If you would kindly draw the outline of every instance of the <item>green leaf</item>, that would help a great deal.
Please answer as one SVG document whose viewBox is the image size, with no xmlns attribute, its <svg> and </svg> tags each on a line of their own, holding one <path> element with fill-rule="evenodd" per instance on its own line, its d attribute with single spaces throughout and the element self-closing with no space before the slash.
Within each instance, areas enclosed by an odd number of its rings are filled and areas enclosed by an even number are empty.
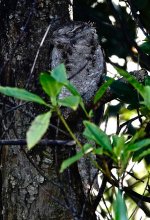
<svg viewBox="0 0 150 220">
<path fill-rule="evenodd" d="M 145 86 L 150 86 L 150 76 L 147 76 L 145 79 Z"/>
<path fill-rule="evenodd" d="M 63 161 L 62 165 L 61 163 L 61 167 L 60 171 L 61 173 L 67 168 L 74 163 L 80 159 L 86 154 L 90 153 L 93 149 L 93 147 L 89 144 L 85 144 L 82 149 L 73 156 Z"/>
<path fill-rule="evenodd" d="M 63 86 L 64 85 L 58 82 L 50 75 L 46 73 L 41 73 L 40 78 L 40 82 L 42 86 L 42 87 L 46 94 L 48 94 L 51 98 L 52 104 L 54 104 L 55 106 L 56 102 L 56 98 L 61 91 L 61 90 Z"/>
<path fill-rule="evenodd" d="M 144 89 L 143 85 L 138 82 L 135 77 L 131 75 L 126 71 L 120 68 L 116 67 L 115 67 L 119 74 L 125 78 L 142 96 L 143 94 L 143 87 Z"/>
<path fill-rule="evenodd" d="M 142 152 L 139 153 L 141 154 L 134 155 L 133 160 L 134 161 L 139 161 L 145 157 L 146 156 L 150 155 L 150 149 L 147 149 Z"/>
<path fill-rule="evenodd" d="M 140 45 L 140 47 L 143 51 L 144 52 L 148 54 L 149 56 L 150 54 L 150 41 L 148 41 L 144 42 L 144 43 Z"/>
<path fill-rule="evenodd" d="M 94 112 L 92 108 L 89 113 L 88 112 L 89 118 L 93 118 L 94 116 Z"/>
<path fill-rule="evenodd" d="M 46 102 L 41 98 L 37 95 L 33 93 L 27 91 L 23 89 L 8 87 L 4 87 L 0 86 L 0 93 L 4 94 L 5 95 L 13 97 L 21 100 L 35 102 L 42 105 L 46 105 L 47 106 Z"/>
<path fill-rule="evenodd" d="M 80 102 L 80 97 L 78 96 L 69 96 L 67 97 L 63 98 L 65 99 L 60 99 L 58 100 L 58 104 L 59 104 L 63 106 L 73 108 L 71 109 L 76 110 L 77 109 Z"/>
<path fill-rule="evenodd" d="M 84 121 L 85 129 L 83 133 L 88 139 L 93 140 L 105 150 L 107 150 L 112 151 L 112 148 L 111 143 L 109 138 L 99 127 L 92 123 L 88 121 Z"/>
<path fill-rule="evenodd" d="M 136 91 L 128 85 L 126 83 L 122 82 L 119 80 L 115 80 L 110 86 L 110 87 L 114 94 L 116 94 L 117 98 L 118 98 L 122 101 L 126 102 L 127 103 L 131 103 L 135 106 L 139 104 L 139 96 L 137 95 L 137 91 Z"/>
<path fill-rule="evenodd" d="M 126 148 L 124 149 L 127 151 L 134 152 L 141 149 L 146 146 L 149 145 L 150 145 L 150 138 L 146 139 L 144 139 L 137 142 L 136 143 L 128 144 Z"/>
<path fill-rule="evenodd" d="M 110 78 L 109 77 L 108 81 L 105 82 L 99 89 L 96 93 L 95 97 L 94 98 L 94 104 L 95 104 L 99 101 L 106 91 L 109 86 L 113 83 L 114 79 Z"/>
<path fill-rule="evenodd" d="M 34 119 L 31 125 L 28 130 L 26 135 L 27 141 L 27 146 L 30 151 L 40 140 L 47 130 L 50 122 L 51 115 L 51 111 L 48 112 L 40 115 L 39 115 Z"/>
<path fill-rule="evenodd" d="M 130 141 L 130 145 L 132 142 L 133 144 L 140 139 L 144 139 L 144 138 L 146 134 L 145 129 L 146 128 L 142 127 L 138 130 L 137 131 L 134 135 Z"/>
<path fill-rule="evenodd" d="M 150 111 L 145 105 L 141 107 L 140 110 L 141 114 L 147 118 L 150 118 Z"/>
<path fill-rule="evenodd" d="M 51 75 L 56 81 L 63 84 L 64 85 L 65 84 L 66 85 L 68 81 L 67 78 L 66 69 L 64 64 L 61 64 L 59 65 L 52 70 Z"/>
<path fill-rule="evenodd" d="M 144 99 L 145 100 L 140 103 L 143 104 L 150 110 L 150 86 L 145 86 L 143 89 L 142 95 Z"/>
<path fill-rule="evenodd" d="M 79 96 L 80 98 L 80 105 L 82 109 L 85 113 L 85 114 L 88 118 L 88 113 L 87 112 L 84 104 L 82 98 L 80 94 L 74 86 L 69 82 L 64 86 L 72 93 L 70 94 L 73 94 L 75 96 Z"/>
<path fill-rule="evenodd" d="M 53 69 L 51 75 L 56 81 L 63 84 L 72 94 L 76 96 L 80 96 L 79 92 L 77 90 L 67 79 L 66 69 L 64 64 L 60 64 L 60 65 Z"/>
<path fill-rule="evenodd" d="M 85 114 L 87 118 L 90 117 L 86 109 L 83 101 L 81 97 L 80 99 L 80 105 Z"/>
<path fill-rule="evenodd" d="M 83 110 L 84 111 L 86 115 L 88 115 L 86 111 L 85 107 L 80 94 L 74 86 L 74 85 L 71 84 L 67 79 L 66 69 L 64 65 L 65 64 L 60 64 L 60 65 L 56 67 L 56 68 L 52 70 L 52 72 L 51 76 L 56 79 L 56 80 L 64 85 L 72 95 L 77 96 L 81 97 L 80 98 L 80 105 Z"/>
<path fill-rule="evenodd" d="M 94 150 L 93 148 L 93 153 L 99 155 L 103 155 L 103 149 L 101 148 L 95 148 Z"/>
<path fill-rule="evenodd" d="M 112 137 L 113 139 L 113 150 L 117 158 L 120 157 L 121 159 L 122 151 L 123 150 L 124 150 L 125 141 L 124 136 L 120 136 L 120 137 L 116 135 Z"/>
<path fill-rule="evenodd" d="M 120 191 L 118 190 L 117 196 L 115 201 L 114 203 L 114 207 L 113 205 L 115 216 L 115 220 L 128 220 L 127 215 L 127 210 L 125 202 L 123 198 L 122 199 L 122 195 Z"/>
<path fill-rule="evenodd" d="M 66 85 L 65 83 L 65 87 L 72 93 L 70 94 L 81 97 L 80 93 L 79 93 L 75 87 L 68 81 Z"/>
</svg>

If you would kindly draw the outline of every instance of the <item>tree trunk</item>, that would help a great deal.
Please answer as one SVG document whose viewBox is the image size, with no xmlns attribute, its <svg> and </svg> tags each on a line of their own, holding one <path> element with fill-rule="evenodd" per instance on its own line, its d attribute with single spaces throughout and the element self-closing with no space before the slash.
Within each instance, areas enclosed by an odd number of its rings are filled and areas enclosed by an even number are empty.
<svg viewBox="0 0 150 220">
<path fill-rule="evenodd" d="M 0 80 L 2 85 L 12 86 L 24 88 L 31 90 L 41 95 L 42 93 L 38 81 L 39 73 L 54 67 L 61 62 L 65 62 L 68 72 L 68 77 L 72 77 L 79 71 L 79 75 L 71 80 L 73 84 L 77 87 L 83 97 L 87 106 L 91 106 L 92 98 L 98 88 L 104 69 L 104 62 L 102 53 L 95 33 L 95 29 L 88 24 L 70 22 L 69 17 L 68 4 L 68 0 L 45 1 L 41 0 L 25 1 L 18 0 L 14 1 L 6 0 L 0 2 L 1 33 L 0 42 L 1 51 L 0 56 L 1 67 L 0 76 Z M 75 164 L 60 176 L 58 171 L 62 161 L 75 153 L 75 146 L 66 150 L 66 146 L 56 147 L 43 147 L 39 146 L 28 153 L 25 146 L 1 146 L 1 184 L 0 188 L 1 198 L 1 219 L 6 220 L 21 220 L 25 219 L 36 220 L 60 219 L 89 220 L 96 219 L 95 210 L 92 210 L 85 191 L 83 189 L 84 177 L 81 172 L 79 173 L 77 164 Z M 38 106 L 28 103 L 24 106 L 22 102 L 2 96 L 2 100 L 0 113 L 1 127 L 1 139 L 25 138 L 25 134 L 33 118 L 39 113 L 46 110 Z M 77 134 L 81 131 L 81 119 L 80 112 L 77 113 L 78 121 L 76 124 L 76 115 L 69 111 L 64 111 L 64 116 Z M 52 127 L 46 136 L 53 139 L 58 137 L 57 130 Z M 46 38 L 43 37 L 47 29 L 49 28 Z M 41 48 L 39 46 L 43 38 L 44 42 Z M 56 127 L 57 120 L 54 117 L 53 121 Z M 59 134 L 59 138 L 67 138 L 63 135 Z M 37 61 L 34 59 L 38 55 Z M 40 48 L 40 54 L 37 53 Z"/>
<path fill-rule="evenodd" d="M 1 26 L 0 48 L 2 48 L 0 56 L 1 66 L 1 71 L 0 80 L 2 85 L 21 87 L 27 87 L 33 91 L 40 93 L 38 78 L 40 71 L 47 70 L 50 68 L 50 46 L 49 39 L 53 28 L 56 28 L 59 18 L 63 18 L 64 22 L 69 19 L 68 4 L 67 0 L 55 1 L 52 0 L 46 1 L 41 0 L 37 1 L 28 0 L 24 1 L 19 0 L 15 1 L 4 1 L 2 0 L 0 4 L 0 10 Z M 60 189 L 50 182 L 57 177 L 55 171 L 54 173 L 52 155 L 49 160 L 43 157 L 41 161 L 41 156 L 39 152 L 34 152 L 28 156 L 33 160 L 34 156 L 34 163 L 42 169 L 44 174 L 49 176 L 50 181 L 44 178 L 28 159 L 26 153 L 26 148 L 21 146 L 3 146 L 1 149 L 1 160 L 2 170 L 1 174 L 2 178 L 1 187 L 1 206 L 2 210 L 1 215 L 1 219 L 5 220 L 38 219 L 69 219 L 69 214 L 60 207 L 58 203 L 53 201 L 52 197 L 60 198 Z M 3 102 L 1 110 L 3 117 L 1 120 L 2 125 L 1 132 L 1 138 L 6 139 L 25 138 L 25 132 L 34 116 L 42 111 L 38 106 L 32 105 L 26 105 L 23 107 L 13 111 L 11 108 L 20 104 L 12 99 L 5 99 L 3 96 Z M 47 28 L 51 22 L 50 30 L 42 48 L 41 48 L 32 76 L 31 73 L 31 69 L 38 49 L 41 41 Z M 6 116 L 6 111 L 11 111 L 7 114 Z"/>
</svg>

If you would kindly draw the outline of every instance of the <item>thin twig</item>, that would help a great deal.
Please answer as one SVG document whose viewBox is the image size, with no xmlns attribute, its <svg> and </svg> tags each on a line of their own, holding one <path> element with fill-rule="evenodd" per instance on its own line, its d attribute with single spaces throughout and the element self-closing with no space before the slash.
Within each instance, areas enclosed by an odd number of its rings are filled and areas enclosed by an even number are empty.
<svg viewBox="0 0 150 220">
<path fill-rule="evenodd" d="M 113 219 L 109 209 L 104 198 L 104 195 L 102 199 L 105 206 L 108 214 L 109 216 L 108 220 L 110 218 L 112 220 Z"/>
<path fill-rule="evenodd" d="M 47 145 L 56 146 L 56 145 L 58 146 L 62 145 L 66 146 L 70 147 L 68 146 L 73 146 L 75 145 L 75 141 L 69 140 L 54 140 L 42 139 L 38 144 L 38 145 L 47 146 Z M 22 146 L 27 145 L 27 141 L 24 139 L 13 139 L 9 140 L 0 140 L 0 145 L 18 145 Z"/>
<path fill-rule="evenodd" d="M 96 210 L 98 205 L 100 202 L 102 198 L 106 187 L 107 182 L 107 178 L 108 177 L 104 176 L 102 182 L 102 183 L 97 196 L 95 200 L 93 205 L 93 209 Z"/>
<path fill-rule="evenodd" d="M 36 54 L 32 67 L 27 81 L 26 83 L 25 88 L 28 88 L 32 75 L 37 61 L 40 51 L 46 38 L 51 27 L 51 23 L 50 23 L 47 28 L 42 39 Z"/>
<path fill-rule="evenodd" d="M 139 115 L 121 124 L 117 131 L 117 134 L 119 134 L 121 130 L 124 126 L 128 126 L 128 124 L 130 124 L 134 121 L 138 119 L 143 117 L 143 115 Z"/>
</svg>

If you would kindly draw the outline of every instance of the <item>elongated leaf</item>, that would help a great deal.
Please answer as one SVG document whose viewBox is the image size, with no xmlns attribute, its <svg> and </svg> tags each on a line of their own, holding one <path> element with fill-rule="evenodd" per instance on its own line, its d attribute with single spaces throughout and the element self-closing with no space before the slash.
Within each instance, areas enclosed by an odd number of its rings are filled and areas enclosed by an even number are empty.
<svg viewBox="0 0 150 220">
<path fill-rule="evenodd" d="M 118 189 L 118 191 L 115 203 L 114 204 L 114 210 L 115 216 L 115 220 L 128 220 L 127 215 L 127 210 L 124 199 L 123 199 L 120 191 Z"/>
<path fill-rule="evenodd" d="M 74 86 L 68 81 L 69 82 L 65 85 L 66 87 L 71 93 L 73 95 L 81 97 L 80 94 Z"/>
<path fill-rule="evenodd" d="M 66 69 L 64 64 L 61 64 L 59 65 L 52 70 L 51 75 L 56 81 L 66 85 L 67 83 L 67 78 Z"/>
<path fill-rule="evenodd" d="M 27 132 L 26 139 L 27 137 L 27 146 L 30 151 L 40 140 L 47 130 L 50 122 L 51 113 L 49 110 L 49 112 L 39 115 L 34 119 L 32 123 Z"/>
<path fill-rule="evenodd" d="M 56 68 L 52 70 L 52 72 L 51 76 L 57 80 L 57 81 L 61 83 L 69 90 L 71 94 L 75 96 L 79 96 L 80 98 L 80 105 L 83 110 L 87 116 L 88 114 L 86 110 L 80 94 L 77 90 L 67 79 L 66 69 L 64 64 L 60 64 L 60 65 L 56 67 Z"/>
<path fill-rule="evenodd" d="M 143 85 L 138 82 L 135 78 L 136 77 L 134 77 L 131 75 L 126 71 L 120 68 L 116 67 L 115 67 L 119 74 L 125 78 L 142 96 L 143 94 Z"/>
<path fill-rule="evenodd" d="M 138 155 L 134 155 L 133 160 L 135 161 L 139 161 L 145 157 L 146 156 L 150 155 L 150 149 L 146 149 L 148 150 L 145 150 L 139 154 Z"/>
<path fill-rule="evenodd" d="M 63 106 L 73 108 L 71 109 L 76 110 L 77 109 L 80 102 L 80 97 L 78 96 L 69 96 L 63 99 L 59 99 L 58 102 L 59 104 Z"/>
<path fill-rule="evenodd" d="M 145 86 L 150 86 L 150 76 L 147 76 L 145 79 Z"/>
<path fill-rule="evenodd" d="M 124 146 L 125 142 L 124 136 L 120 136 L 120 137 L 116 135 L 114 136 L 113 137 L 113 150 L 117 158 L 121 158 L 122 150 L 124 150 Z"/>
<path fill-rule="evenodd" d="M 144 52 L 150 55 L 150 41 L 146 41 L 148 42 L 144 42 L 144 43 L 140 45 L 140 47 L 143 51 Z"/>
<path fill-rule="evenodd" d="M 106 91 L 111 84 L 113 83 L 114 79 L 111 78 L 103 84 L 96 93 L 95 97 L 94 98 L 94 104 L 98 103 L 96 102 L 99 101 Z"/>
<path fill-rule="evenodd" d="M 143 95 L 144 101 L 140 102 L 143 104 L 150 110 L 150 86 L 145 86 L 143 90 Z"/>
<path fill-rule="evenodd" d="M 134 152 L 138 150 L 142 149 L 142 148 L 147 146 L 150 145 L 150 138 L 146 139 L 144 139 L 132 144 L 130 144 L 124 149 L 127 151 Z"/>
<path fill-rule="evenodd" d="M 84 148 L 82 149 L 73 156 L 63 161 L 62 165 L 61 163 L 61 167 L 60 171 L 61 173 L 67 168 L 74 163 L 80 159 L 86 154 L 92 151 L 93 149 L 93 148 L 90 144 L 86 144 L 82 147 Z"/>
<path fill-rule="evenodd" d="M 40 78 L 40 82 L 44 91 L 51 97 L 55 97 L 56 98 L 59 93 L 60 93 L 63 86 L 63 84 L 62 84 L 57 81 L 50 75 L 46 73 L 41 73 Z"/>
<path fill-rule="evenodd" d="M 139 104 L 139 97 L 137 93 L 137 91 L 136 91 L 128 85 L 127 84 L 127 83 L 122 82 L 119 80 L 115 80 L 110 86 L 110 87 L 114 94 L 116 94 L 117 98 L 118 98 L 122 101 L 126 102 L 127 103 L 131 103 L 135 106 Z"/>
<path fill-rule="evenodd" d="M 4 87 L 0 86 L 0 93 L 4 94 L 5 95 L 13 97 L 21 100 L 35 102 L 39 104 L 46 105 L 47 105 L 44 100 L 37 95 L 33 93 L 27 91 L 27 90 L 16 88 L 8 87 Z"/>
<path fill-rule="evenodd" d="M 80 96 L 80 95 L 77 90 L 67 79 L 66 69 L 64 64 L 60 64 L 60 65 L 53 69 L 51 75 L 56 81 L 62 83 L 72 94 L 76 96 Z"/>
<path fill-rule="evenodd" d="M 109 138 L 99 127 L 92 123 L 88 121 L 84 121 L 85 129 L 83 134 L 88 138 L 88 139 L 93 140 L 105 150 L 113 151 L 112 150 L 112 148 L 111 143 Z"/>
<path fill-rule="evenodd" d="M 57 81 L 61 83 L 69 90 L 71 94 L 75 96 L 79 96 L 80 98 L 80 105 L 83 110 L 84 111 L 86 115 L 88 115 L 86 111 L 85 107 L 80 94 L 77 90 L 67 79 L 66 69 L 64 65 L 65 64 L 60 64 L 60 65 L 56 67 L 56 68 L 52 70 L 52 72 L 51 76 L 57 80 Z"/>
<path fill-rule="evenodd" d="M 138 129 L 136 133 L 135 133 L 130 141 L 130 143 L 134 143 L 133 144 L 140 139 L 144 139 L 145 135 L 146 135 L 145 128 L 141 127 L 139 130 Z"/>
<path fill-rule="evenodd" d="M 82 98 L 80 94 L 74 86 L 69 82 L 64 86 L 72 93 L 70 94 L 73 94 L 75 96 L 79 96 L 80 98 L 80 105 L 82 109 L 85 113 L 85 116 L 86 114 L 88 118 L 88 113 L 87 112 L 84 104 Z"/>
<path fill-rule="evenodd" d="M 100 146 L 100 148 L 95 148 L 93 151 L 93 153 L 99 155 L 103 155 L 103 150 Z"/>
</svg>

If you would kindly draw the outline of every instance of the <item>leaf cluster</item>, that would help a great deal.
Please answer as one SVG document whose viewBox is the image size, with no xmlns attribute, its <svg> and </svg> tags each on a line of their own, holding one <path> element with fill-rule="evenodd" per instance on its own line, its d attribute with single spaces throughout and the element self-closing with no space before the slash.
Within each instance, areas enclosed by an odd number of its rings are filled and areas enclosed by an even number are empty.
<svg viewBox="0 0 150 220">
<path fill-rule="evenodd" d="M 132 90 L 141 98 L 136 100 L 136 104 L 131 99 L 130 105 L 133 110 L 138 103 L 139 112 L 142 113 L 145 118 L 143 125 L 129 139 L 123 134 L 117 134 L 109 135 L 92 122 L 92 116 L 91 111 L 87 112 L 81 96 L 77 90 L 67 79 L 67 73 L 64 65 L 61 64 L 49 72 L 41 72 L 39 79 L 40 83 L 43 90 L 49 98 L 48 102 L 39 96 L 33 93 L 23 89 L 0 86 L 0 93 L 25 101 L 32 102 L 45 106 L 47 110 L 46 112 L 39 115 L 34 119 L 29 128 L 26 136 L 28 149 L 31 150 L 39 142 L 46 132 L 48 130 L 51 118 L 54 112 L 56 113 L 64 125 L 73 140 L 80 149 L 75 155 L 63 161 L 60 170 L 62 172 L 74 163 L 81 159 L 83 157 L 90 155 L 96 155 L 96 157 L 105 155 L 107 157 L 111 159 L 113 165 L 117 168 L 118 178 L 122 177 L 130 160 L 139 161 L 144 157 L 150 154 L 150 150 L 147 148 L 150 144 L 150 138 L 145 136 L 145 124 L 149 123 L 150 113 L 150 87 L 149 80 L 146 80 L 146 84 L 144 85 L 138 82 L 135 77 L 134 77 L 124 70 L 117 67 L 118 73 L 132 86 Z M 84 130 L 82 135 L 86 138 L 86 143 L 83 145 L 74 134 L 61 113 L 61 106 L 69 108 L 75 111 L 80 107 L 84 112 L 87 119 L 83 120 Z M 118 85 L 118 81 L 110 78 L 107 78 L 106 82 L 101 86 L 95 95 L 93 102 L 97 104 L 109 87 L 117 94 L 119 90 L 116 89 Z M 126 209 L 124 200 L 119 190 L 114 203 L 115 219 L 127 219 Z M 100 166 L 95 160 L 94 162 L 95 166 L 103 172 L 109 180 L 111 177 L 111 170 L 108 169 L 108 165 L 104 166 Z M 64 88 L 69 91 L 70 95 L 62 98 L 61 94 Z M 126 94 L 127 88 L 124 83 L 124 88 L 122 96 L 117 97 L 124 100 Z M 115 207 L 119 207 L 117 212 Z"/>
</svg>

